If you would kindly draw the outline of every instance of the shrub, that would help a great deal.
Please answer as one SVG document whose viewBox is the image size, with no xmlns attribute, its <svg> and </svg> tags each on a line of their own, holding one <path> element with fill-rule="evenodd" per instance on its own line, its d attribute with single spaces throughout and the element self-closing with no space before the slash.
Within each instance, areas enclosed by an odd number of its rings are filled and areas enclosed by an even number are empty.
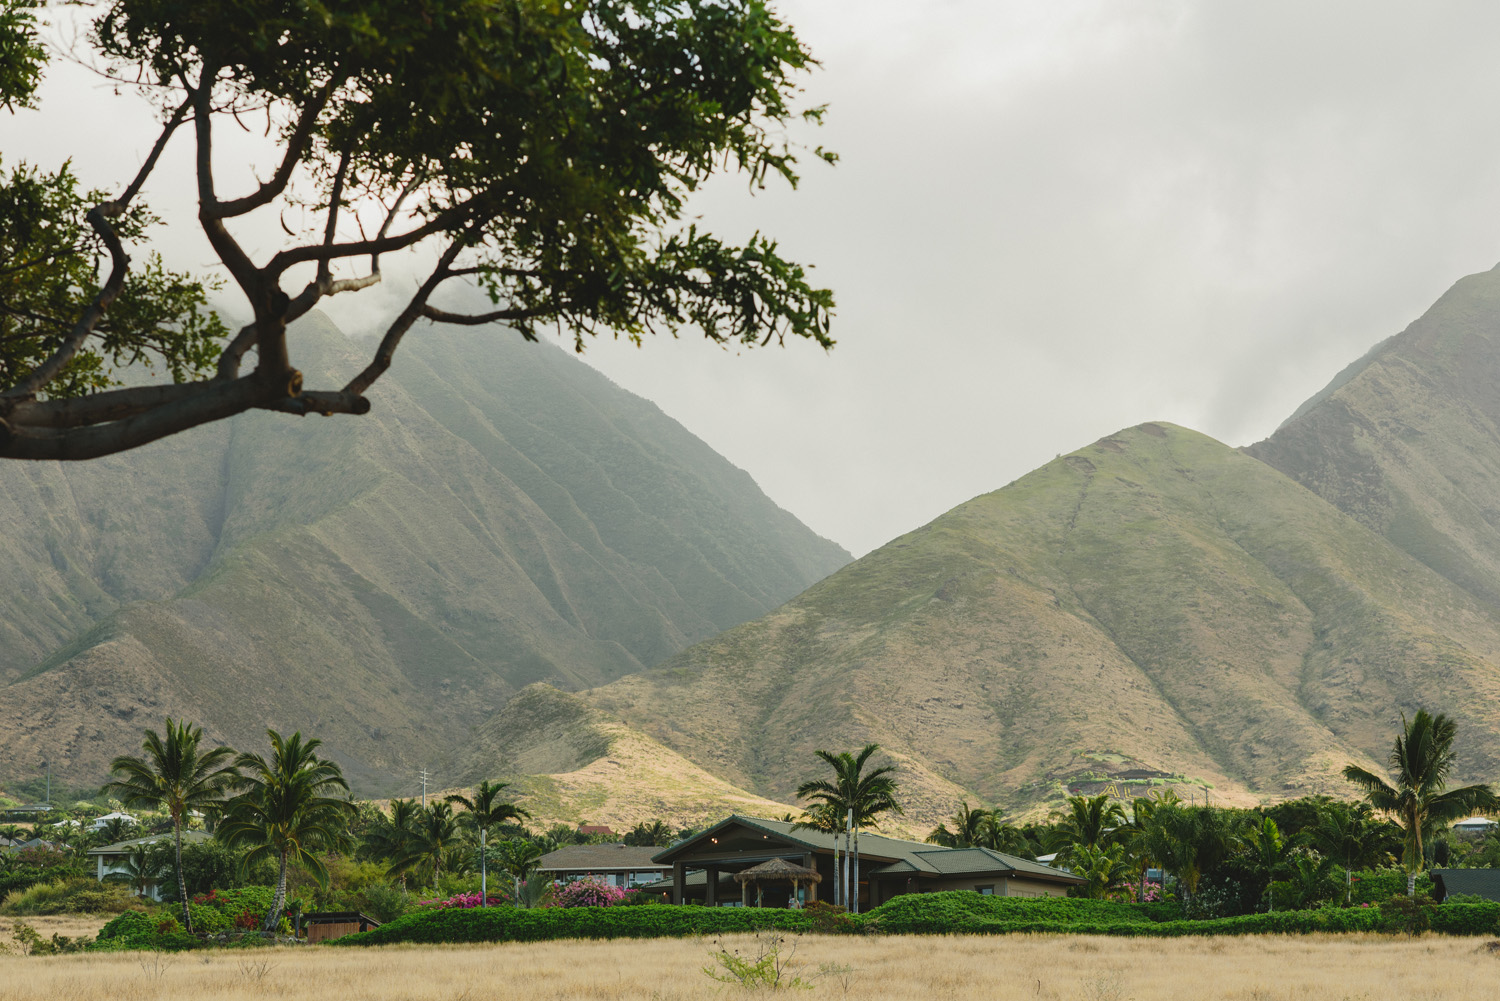
<svg viewBox="0 0 1500 1001">
<path fill-rule="evenodd" d="M 662 905 L 654 907 L 589 907 L 526 909 L 507 907 L 484 909 L 443 909 L 419 911 L 367 932 L 338 938 L 337 945 L 374 945 L 401 942 L 433 943 L 535 941 L 576 938 L 594 939 L 678 937 L 776 929 L 791 931 L 811 931 L 811 922 L 804 912 L 795 910 Z"/>
<path fill-rule="evenodd" d="M 826 901 L 819 900 L 808 903 L 803 909 L 809 919 L 813 930 L 822 933 L 850 933 L 858 931 L 859 927 L 853 916 L 849 915 L 843 906 L 832 904 Z"/>
<path fill-rule="evenodd" d="M 1406 872 L 1397 866 L 1373 870 L 1365 870 L 1354 872 L 1351 902 L 1355 904 L 1378 904 L 1395 896 L 1406 894 Z M 1430 895 L 1434 888 L 1430 875 L 1425 872 L 1417 874 L 1416 891 L 1419 895 Z"/>
<path fill-rule="evenodd" d="M 611 885 L 595 877 L 586 877 L 565 884 L 557 888 L 554 895 L 557 905 L 565 908 L 576 907 L 605 907 L 619 905 L 635 894 L 623 888 Z"/>
<path fill-rule="evenodd" d="M 45 883 L 41 883 L 9 893 L 0 906 L 0 913 L 20 916 L 47 915 L 67 913 L 119 913 L 138 905 L 124 887 L 111 884 L 102 884 L 87 876 L 76 876 Z"/>
<path fill-rule="evenodd" d="M 406 890 L 384 883 L 367 886 L 363 892 L 366 913 L 384 923 L 392 921 L 406 913 L 412 908 L 413 902 Z"/>
</svg>

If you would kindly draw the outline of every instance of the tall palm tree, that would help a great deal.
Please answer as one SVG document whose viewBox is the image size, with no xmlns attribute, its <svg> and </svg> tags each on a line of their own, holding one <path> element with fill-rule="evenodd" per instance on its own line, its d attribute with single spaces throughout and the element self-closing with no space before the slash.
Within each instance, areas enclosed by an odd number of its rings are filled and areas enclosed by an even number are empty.
<svg viewBox="0 0 1500 1001">
<path fill-rule="evenodd" d="M 1404 861 L 1407 872 L 1408 896 L 1414 896 L 1416 876 L 1423 864 L 1423 839 L 1439 824 L 1455 821 L 1473 812 L 1494 812 L 1500 804 L 1490 786 L 1482 784 L 1447 790 L 1447 779 L 1455 758 L 1453 746 L 1457 725 L 1442 713 L 1432 715 L 1420 709 L 1409 722 L 1402 716 L 1402 733 L 1396 737 L 1390 759 L 1395 785 L 1351 763 L 1342 771 L 1345 778 L 1360 788 L 1371 805 L 1395 819 L 1404 831 Z"/>
<path fill-rule="evenodd" d="M 846 818 L 846 841 L 849 857 L 845 880 L 853 888 L 844 895 L 850 911 L 858 913 L 858 879 L 859 863 L 858 836 L 863 826 L 878 827 L 878 817 L 886 812 L 903 813 L 902 809 L 895 798 L 894 765 L 885 765 L 865 773 L 864 768 L 869 759 L 879 748 L 878 743 L 867 744 L 856 756 L 845 751 L 834 754 L 820 749 L 815 753 L 834 769 L 834 782 L 820 779 L 803 782 L 797 789 L 797 797 L 815 799 L 843 810 Z"/>
<path fill-rule="evenodd" d="M 1378 864 L 1384 852 L 1381 843 L 1381 823 L 1376 821 L 1367 803 L 1347 804 L 1333 801 L 1319 811 L 1318 820 L 1305 832 L 1308 841 L 1323 855 L 1342 862 L 1346 876 L 1346 905 L 1352 901 L 1352 872 L 1356 869 Z"/>
<path fill-rule="evenodd" d="M 960 809 L 946 823 L 940 824 L 929 833 L 925 840 L 930 843 L 952 848 L 968 848 L 978 845 L 983 841 L 985 829 L 991 819 L 990 812 L 982 807 L 970 808 L 967 801 L 961 801 Z M 947 827 L 951 822 L 952 828 Z"/>
<path fill-rule="evenodd" d="M 1123 807 L 1106 792 L 1090 798 L 1078 795 L 1069 798 L 1067 812 L 1059 825 L 1059 833 L 1065 838 L 1067 846 L 1062 854 L 1063 859 L 1071 859 L 1080 848 L 1097 849 L 1104 848 L 1118 840 L 1117 830 L 1123 828 L 1126 822 Z"/>
<path fill-rule="evenodd" d="M 242 870 L 265 858 L 275 858 L 279 871 L 272 905 L 266 914 L 263 930 L 269 932 L 276 928 L 285 904 L 288 864 L 295 861 L 308 870 L 320 887 L 327 888 L 329 876 L 322 854 L 347 847 L 352 842 L 347 828 L 355 810 L 347 798 L 348 786 L 339 765 L 315 755 L 322 742 L 316 738 L 304 741 L 299 731 L 287 738 L 272 729 L 267 731 L 272 750 L 270 759 L 248 752 L 239 755 L 234 765 L 242 772 L 245 790 L 228 805 L 217 832 L 218 838 L 231 847 L 250 848 L 240 861 Z"/>
<path fill-rule="evenodd" d="M 1002 809 L 996 807 L 986 812 L 980 827 L 978 845 L 982 847 L 1015 855 L 1034 855 L 1031 844 L 1023 830 L 1007 822 Z"/>
<path fill-rule="evenodd" d="M 118 797 L 124 805 L 166 811 L 170 817 L 174 835 L 176 871 L 184 931 L 192 932 L 192 926 L 182 862 L 182 828 L 191 811 L 217 808 L 241 779 L 234 762 L 235 753 L 230 747 L 220 746 L 206 751 L 201 748 L 203 730 L 195 725 L 166 718 L 164 738 L 153 730 L 146 730 L 143 745 L 144 757 L 120 756 L 111 761 L 111 772 L 117 777 L 102 788 L 104 792 Z"/>
<path fill-rule="evenodd" d="M 481 872 L 481 907 L 487 907 L 487 877 L 486 836 L 489 828 L 506 822 L 530 817 L 529 812 L 500 798 L 509 783 L 483 780 L 475 791 L 472 798 L 456 794 L 445 797 L 448 803 L 463 806 L 467 812 L 462 815 L 462 822 L 477 829 L 479 834 L 479 852 Z"/>
<path fill-rule="evenodd" d="M 388 871 L 391 876 L 414 871 L 435 886 L 443 870 L 446 858 L 454 847 L 458 847 L 464 839 L 462 826 L 447 802 L 436 801 L 424 809 L 420 807 L 411 827 L 409 838 L 403 851 L 394 858 Z"/>
</svg>

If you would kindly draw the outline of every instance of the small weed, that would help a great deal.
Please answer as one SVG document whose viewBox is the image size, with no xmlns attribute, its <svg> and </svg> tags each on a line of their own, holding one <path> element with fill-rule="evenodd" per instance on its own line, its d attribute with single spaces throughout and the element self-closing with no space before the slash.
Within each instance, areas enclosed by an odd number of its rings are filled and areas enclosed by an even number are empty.
<svg viewBox="0 0 1500 1001">
<path fill-rule="evenodd" d="M 776 931 L 757 932 L 755 939 L 756 946 L 754 958 L 737 950 L 730 951 L 715 940 L 716 951 L 712 954 L 716 965 L 702 967 L 702 973 L 721 983 L 741 986 L 748 990 L 812 989 L 812 984 L 793 974 L 797 942 L 783 933 Z"/>
<path fill-rule="evenodd" d="M 247 983 L 259 985 L 275 965 L 267 958 L 241 960 L 238 964 L 239 973 L 242 979 Z"/>
<path fill-rule="evenodd" d="M 1088 1001 L 1126 1001 L 1123 982 L 1119 973 L 1114 973 L 1106 976 L 1098 976 L 1085 983 L 1084 996 Z"/>
</svg>

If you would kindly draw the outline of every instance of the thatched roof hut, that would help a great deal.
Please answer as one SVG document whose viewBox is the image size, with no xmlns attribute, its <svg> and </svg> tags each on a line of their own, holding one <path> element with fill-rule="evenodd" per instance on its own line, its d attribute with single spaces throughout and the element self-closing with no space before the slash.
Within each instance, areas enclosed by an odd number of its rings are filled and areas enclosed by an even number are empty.
<svg viewBox="0 0 1500 1001">
<path fill-rule="evenodd" d="M 793 885 L 791 899 L 795 903 L 799 886 L 804 883 L 816 884 L 821 882 L 823 876 L 814 869 L 795 864 L 780 858 L 774 858 L 734 874 L 733 878 L 742 884 L 742 900 L 748 905 L 749 885 L 753 883 L 756 888 L 756 907 L 762 906 L 762 883 L 767 882 L 789 882 Z"/>
</svg>

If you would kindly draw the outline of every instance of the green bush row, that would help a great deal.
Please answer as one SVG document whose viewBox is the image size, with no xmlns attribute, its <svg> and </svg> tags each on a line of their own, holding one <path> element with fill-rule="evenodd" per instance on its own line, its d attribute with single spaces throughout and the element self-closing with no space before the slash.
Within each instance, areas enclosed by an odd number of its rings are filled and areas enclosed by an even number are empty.
<svg viewBox="0 0 1500 1001">
<path fill-rule="evenodd" d="M 1170 905 L 1137 905 L 1063 898 L 1040 900 L 981 896 L 967 891 L 901 896 L 854 920 L 854 928 L 894 934 L 986 934 L 1053 933 L 1159 936 L 1336 933 L 1394 931 L 1403 927 L 1400 916 L 1377 907 L 1330 908 L 1257 914 L 1206 920 L 1183 920 Z M 803 912 L 777 909 L 681 907 L 662 906 L 624 908 L 518 909 L 507 907 L 426 911 L 411 914 L 369 932 L 339 939 L 337 944 L 374 945 L 402 942 L 441 943 L 668 937 L 753 931 L 765 928 L 812 931 L 812 920 Z M 1500 902 L 1447 904 L 1429 909 L 1432 930 L 1449 934 L 1500 934 Z"/>
<path fill-rule="evenodd" d="M 645 907 L 519 909 L 507 906 L 479 909 L 428 910 L 410 914 L 370 931 L 335 940 L 340 945 L 376 945 L 400 942 L 445 943 L 670 937 L 752 931 L 773 928 L 791 931 L 811 931 L 811 921 L 804 912 L 780 909 L 683 907 L 661 905 Z"/>
</svg>

